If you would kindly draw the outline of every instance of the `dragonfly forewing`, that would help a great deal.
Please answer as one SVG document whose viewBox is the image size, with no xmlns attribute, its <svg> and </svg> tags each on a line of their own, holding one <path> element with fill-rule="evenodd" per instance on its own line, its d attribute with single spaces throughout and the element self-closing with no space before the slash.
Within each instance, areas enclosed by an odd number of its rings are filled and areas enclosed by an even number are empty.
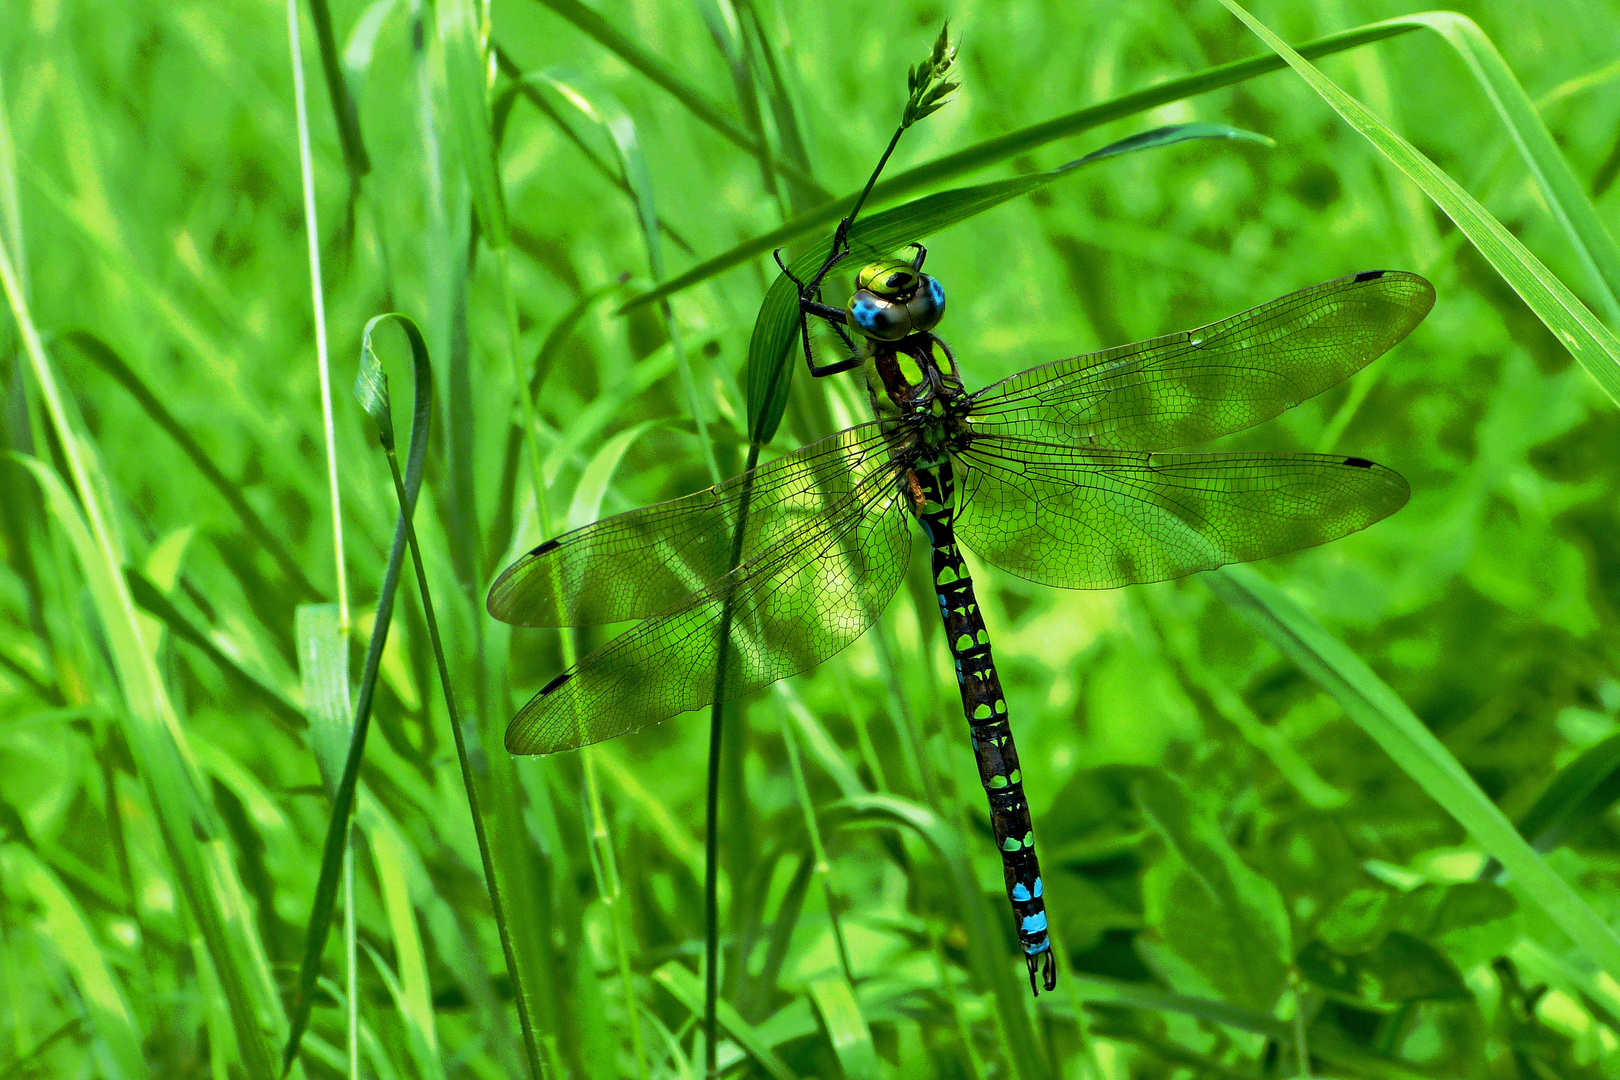
<svg viewBox="0 0 1620 1080">
<path fill-rule="evenodd" d="M 810 520 L 836 509 L 850 498 L 859 478 L 888 464 L 891 449 L 875 422 L 847 429 L 718 485 L 678 499 L 607 518 L 543 543 L 506 570 L 492 586 L 486 603 L 491 616 L 525 627 L 598 625 L 646 618 L 698 595 L 730 572 L 736 525 L 745 522 L 739 562 L 749 562 L 802 530 Z"/>
<path fill-rule="evenodd" d="M 1130 450 L 1169 450 L 1198 443 L 1263 422 L 1349 377 L 1402 339 L 1426 316 L 1434 301 L 1433 287 L 1419 275 L 1398 271 L 1370 271 L 1315 285 L 1201 328 L 1063 360 L 1023 372 L 974 394 L 970 420 L 975 431 L 1090 447 Z"/>
<path fill-rule="evenodd" d="M 1224 565 L 1261 559 L 1321 544 L 1367 527 L 1401 508 L 1410 488 L 1398 473 L 1361 458 L 1311 454 L 1172 454 L 1066 447 L 1020 439 L 977 439 L 958 458 L 966 466 L 956 527 L 958 538 L 985 561 L 1035 582 L 1060 587 L 1093 589 L 1164 580 Z"/>
<path fill-rule="evenodd" d="M 730 700 L 816 666 L 857 639 L 880 615 L 902 580 L 910 553 L 909 515 L 900 502 L 899 466 L 885 453 L 863 452 L 858 459 L 846 459 L 842 470 L 790 499 L 767 487 L 755 493 L 771 506 L 793 505 L 795 528 L 779 527 L 730 573 L 598 649 L 539 692 L 509 725 L 505 745 L 512 753 L 547 753 L 579 747 L 630 732 L 717 700 Z M 724 683 L 716 683 L 725 638 Z"/>
</svg>

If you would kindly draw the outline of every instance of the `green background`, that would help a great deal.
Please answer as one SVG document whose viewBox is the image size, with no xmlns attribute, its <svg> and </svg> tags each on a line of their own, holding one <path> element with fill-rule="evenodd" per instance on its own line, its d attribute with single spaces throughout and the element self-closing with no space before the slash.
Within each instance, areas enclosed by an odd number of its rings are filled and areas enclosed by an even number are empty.
<svg viewBox="0 0 1620 1080">
<path fill-rule="evenodd" d="M 724 981 L 742 1021 L 720 1053 L 744 1076 L 1305 1076 L 1295 1039 L 1304 1027 L 1318 1076 L 1575 1077 L 1620 1075 L 1620 990 L 1321 689 L 1196 579 L 1110 592 L 1057 592 L 970 560 L 1023 757 L 1064 981 L 1014 1022 L 969 959 L 979 939 L 1013 981 L 1023 974 L 922 558 L 877 630 L 819 669 L 751 700 L 727 773 L 722 932 L 748 956 Z M 250 1030 L 280 1053 L 330 813 L 295 632 L 297 604 L 337 599 L 287 15 L 278 4 L 14 1 L 0 19 L 0 230 L 112 521 L 114 554 L 168 600 L 138 617 L 190 755 L 185 771 L 144 771 L 106 600 L 27 470 L 0 474 L 6 568 L 0 572 L 0 1075 L 256 1076 Z M 557 1076 L 702 1075 L 689 998 L 701 956 L 706 719 L 689 715 L 581 754 L 511 764 L 499 747 L 506 718 L 563 664 L 555 631 L 508 631 L 483 616 L 482 593 L 499 567 L 541 539 L 515 409 L 505 290 L 510 285 L 526 372 L 552 328 L 588 293 L 630 275 L 554 344 L 537 401 L 550 521 L 560 528 L 604 439 L 640 424 L 600 501 L 605 516 L 713 483 L 678 369 L 685 359 L 722 477 L 740 469 L 748 439 L 743 367 L 754 317 L 776 267 L 758 258 L 673 298 L 674 343 L 656 307 L 613 309 L 653 283 L 645 235 L 606 132 L 552 95 L 581 146 L 526 102 L 512 108 L 499 158 L 510 243 L 503 258 L 473 235 L 465 123 L 446 87 L 440 10 L 342 1 L 329 13 L 340 52 L 375 18 L 374 48 L 347 70 L 371 171 L 346 169 L 308 6 L 300 9 L 353 640 L 349 680 L 357 679 L 395 517 L 389 469 L 349 392 L 366 319 L 396 309 L 421 323 L 436 366 L 436 413 L 418 529 L 503 871 L 542 1058 Z M 1611 402 L 1448 219 L 1296 76 L 1284 70 L 1037 147 L 935 189 L 1039 171 L 1161 123 L 1229 123 L 1277 142 L 1189 142 L 1098 164 L 929 238 L 928 268 L 948 289 L 947 337 L 970 389 L 1059 357 L 1198 325 L 1317 281 L 1368 268 L 1413 269 L 1435 283 L 1437 306 L 1406 342 L 1346 384 L 1220 446 L 1361 454 L 1408 477 L 1411 503 L 1367 532 L 1257 568 L 1372 666 L 1513 820 L 1529 811 L 1560 769 L 1616 732 L 1620 614 L 1620 421 Z M 1138 88 L 1267 51 L 1223 6 L 1210 4 L 784 5 L 701 4 L 604 5 L 600 15 L 733 117 L 747 117 L 705 11 L 780 68 L 757 108 L 791 107 L 815 181 L 832 194 L 856 190 L 893 129 L 905 78 L 947 15 L 962 39 L 956 98 L 902 140 L 896 170 Z M 416 590 L 406 572 L 366 751 L 354 861 L 361 1071 L 381 1077 L 521 1075 L 523 1043 Z M 504 0 L 491 13 L 493 40 L 525 70 L 545 69 L 632 124 L 659 220 L 664 277 L 766 231 L 817 200 L 764 182 L 759 162 L 544 3 Z M 1421 32 L 1320 61 L 1323 70 L 1433 158 L 1584 298 L 1593 283 L 1478 84 L 1439 38 Z M 1582 185 L 1606 187 L 1620 125 L 1620 14 L 1612 4 L 1502 2 L 1464 7 L 1507 59 Z M 1605 921 L 1620 907 L 1612 798 L 1602 785 L 1545 838 L 1546 859 Z M 141 402 L 66 334 L 82 329 L 104 341 L 256 512 L 314 587 L 306 594 Z M 0 322 L 7 444 L 72 480 L 16 323 Z M 813 384 L 800 373 L 768 458 L 862 418 L 853 376 Z M 975 906 L 916 833 L 834 805 L 853 785 L 927 810 L 983 889 Z M 319 1077 L 347 1074 L 341 914 L 300 1067 Z M 1297 43 L 1404 10 L 1333 0 L 1252 9 Z M 189 909 L 174 844 L 195 845 L 227 917 L 219 939 Z M 404 440 L 410 379 L 392 330 L 378 331 Z M 783 725 L 790 729 L 829 864 L 818 876 Z M 213 833 L 164 832 L 164 801 L 188 804 Z M 828 898 L 848 947 L 853 989 L 839 967 Z M 262 1008 L 244 1021 L 221 965 Z M 644 1017 L 637 1048 L 625 1005 L 626 976 Z"/>
</svg>

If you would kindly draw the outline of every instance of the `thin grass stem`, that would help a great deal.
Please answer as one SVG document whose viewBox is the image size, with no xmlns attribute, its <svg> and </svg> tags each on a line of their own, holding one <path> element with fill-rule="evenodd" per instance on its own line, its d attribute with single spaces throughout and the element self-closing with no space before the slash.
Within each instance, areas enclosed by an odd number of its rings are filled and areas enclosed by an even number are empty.
<svg viewBox="0 0 1620 1080">
<path fill-rule="evenodd" d="M 854 978 L 846 941 L 840 921 L 838 900 L 832 887 L 830 862 L 823 844 L 814 806 L 804 774 L 798 745 L 785 712 L 779 714 L 782 734 L 787 753 L 796 796 L 801 808 L 814 859 L 814 870 L 823 891 L 841 970 L 846 981 L 853 987 Z"/>
<path fill-rule="evenodd" d="M 608 911 L 623 992 L 632 1050 L 638 1080 L 646 1080 L 648 1073 L 640 1021 L 640 1004 L 636 993 L 628 946 L 629 927 L 625 918 L 624 897 L 595 768 L 597 751 L 595 747 L 584 747 L 581 752 L 587 804 L 590 810 L 592 842 L 589 848 L 600 897 Z"/>
<path fill-rule="evenodd" d="M 287 13 L 299 151 L 301 185 L 311 287 L 312 306 L 332 530 L 336 594 L 340 632 L 346 643 L 351 625 L 347 593 L 341 506 L 325 318 L 318 222 L 314 188 L 314 175 L 300 37 L 297 0 L 287 0 Z M 354 882 L 352 821 L 346 824 L 343 875 L 344 939 L 348 1068 L 351 1080 L 359 1080 L 357 937 Z M 347 653 L 341 658 L 347 678 Z"/>
</svg>

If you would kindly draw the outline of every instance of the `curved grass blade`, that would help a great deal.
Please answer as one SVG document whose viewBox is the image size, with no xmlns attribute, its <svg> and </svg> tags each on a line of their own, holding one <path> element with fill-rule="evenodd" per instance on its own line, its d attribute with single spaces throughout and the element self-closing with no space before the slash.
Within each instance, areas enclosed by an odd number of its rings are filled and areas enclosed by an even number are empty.
<svg viewBox="0 0 1620 1080">
<path fill-rule="evenodd" d="M 55 472 L 34 458 L 18 457 L 39 483 L 49 509 L 63 527 L 90 587 L 89 591 L 105 633 L 128 711 L 124 730 L 155 811 L 158 831 L 180 891 L 220 980 L 220 987 L 245 1067 L 251 1075 L 270 1075 L 273 1057 L 260 1024 L 262 1017 L 279 1023 L 279 1001 L 263 998 L 246 958 L 253 956 L 245 925 L 228 914 L 231 870 L 210 858 L 209 846 L 218 843 L 218 833 L 187 750 L 184 733 L 153 658 L 144 643 L 135 606 L 123 576 L 112 527 L 79 438 L 68 420 L 67 408 L 31 314 L 7 245 L 0 241 L 0 279 L 51 424 L 71 474 L 78 502 Z"/>
<path fill-rule="evenodd" d="M 1203 94 L 1282 69 L 1286 63 L 1274 54 L 1228 63 L 1099 103 L 971 146 L 893 175 L 873 186 L 869 199 L 879 203 L 1017 157 L 1041 146 L 1176 101 Z M 835 224 L 854 204 L 860 193 L 854 192 L 822 205 L 769 232 L 742 243 L 627 301 L 620 309 L 620 314 L 686 289 L 796 239 Z M 1299 47 L 1301 54 L 1314 58 L 1352 49 L 1420 29 L 1391 20 L 1320 38 Z"/>
<path fill-rule="evenodd" d="M 1620 404 L 1620 339 L 1594 316 L 1554 274 L 1450 176 L 1312 65 L 1233 0 L 1221 0 L 1222 4 L 1280 55 L 1335 111 L 1412 180 L 1443 210 L 1612 400 Z"/>
<path fill-rule="evenodd" d="M 858 220 L 850 231 L 850 245 L 886 253 L 1049 184 L 1087 165 L 1129 153 L 1200 139 L 1234 139 L 1272 145 L 1265 136 L 1220 124 L 1186 124 L 1161 127 L 1125 138 L 1050 171 L 997 182 L 936 193 Z M 746 386 L 751 441 L 762 445 L 770 442 L 782 417 L 796 364 L 789 358 L 799 333 L 799 290 L 786 275 L 779 275 L 769 290 L 756 319 L 747 361 Z M 802 280 L 811 276 L 831 250 L 831 238 L 803 252 L 791 265 L 793 276 Z"/>
<path fill-rule="evenodd" d="M 1620 979 L 1620 938 L 1531 847 L 1450 752 L 1370 668 L 1279 589 L 1247 566 L 1232 566 L 1204 576 L 1208 586 L 1340 703 L 1349 717 L 1383 748 L 1401 769 L 1457 821 L 1489 855 L 1496 858 L 1565 933 L 1612 976 Z"/>
<path fill-rule="evenodd" d="M 115 349 L 90 331 L 76 330 L 61 335 L 57 340 L 70 344 L 110 376 L 132 396 L 154 423 L 168 435 L 236 514 L 247 532 L 263 547 L 296 590 L 309 599 L 320 600 L 325 594 L 311 582 L 278 533 L 271 528 L 243 496 L 241 483 L 227 478 L 185 427 Z"/>
<path fill-rule="evenodd" d="M 290 1070 L 307 1026 L 344 860 L 349 821 L 355 796 L 382 654 L 392 619 L 398 580 L 404 560 L 408 522 L 402 514 L 396 526 L 378 601 L 374 626 L 363 665 L 355 714 L 342 775 L 338 784 L 323 849 L 321 867 L 307 931 L 296 997 L 282 1059 L 282 1076 Z M 431 373 L 426 364 L 426 348 L 418 333 L 412 340 L 413 355 L 421 348 L 416 374 L 410 445 L 403 484 L 412 506 L 421 484 L 431 407 Z"/>
<path fill-rule="evenodd" d="M 422 386 L 431 387 L 432 376 L 426 342 L 413 320 L 401 313 L 389 313 L 369 319 L 364 332 L 360 370 L 355 389 L 356 398 L 375 423 L 390 466 L 401 522 L 408 542 L 424 614 L 455 744 L 487 887 L 508 971 L 513 981 L 514 995 L 532 1076 L 539 1080 L 547 1075 L 537 1044 L 529 1007 L 529 992 L 517 957 L 480 804 L 464 728 L 446 662 L 431 593 L 413 521 L 414 492 L 409 491 L 398 464 L 386 376 L 372 347 L 372 334 L 380 322 L 396 321 L 408 339 L 412 354 L 414 378 L 420 396 Z M 414 427 L 411 458 L 418 456 Z"/>
<path fill-rule="evenodd" d="M 1015 982 L 1003 945 L 1003 935 L 994 927 L 982 890 L 956 832 L 927 807 L 890 794 L 869 794 L 841 800 L 830 807 L 828 813 L 839 813 L 854 821 L 885 821 L 909 827 L 930 846 L 951 878 L 954 894 L 958 897 L 967 934 L 970 965 L 979 985 L 992 991 L 1014 1075 L 1023 1080 L 1040 1080 L 1048 1075 L 1026 1009 L 1027 996 Z"/>
<path fill-rule="evenodd" d="M 568 21 L 615 54 L 629 66 L 669 93 L 696 117 L 743 150 L 756 155 L 762 152 L 758 144 L 726 115 L 722 109 L 698 91 L 686 84 L 669 64 L 641 47 L 610 24 L 599 14 L 578 0 L 538 0 L 541 4 Z M 790 163 L 772 158 L 774 168 L 813 197 L 823 199 L 831 197 L 812 178 Z"/>
</svg>

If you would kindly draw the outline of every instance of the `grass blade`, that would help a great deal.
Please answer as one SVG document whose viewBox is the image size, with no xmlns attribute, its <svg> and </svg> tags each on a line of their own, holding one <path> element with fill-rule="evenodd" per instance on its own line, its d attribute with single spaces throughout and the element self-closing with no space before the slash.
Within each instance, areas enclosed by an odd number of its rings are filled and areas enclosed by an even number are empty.
<svg viewBox="0 0 1620 1080">
<path fill-rule="evenodd" d="M 395 1000 L 405 1021 L 423 1076 L 439 1080 L 444 1076 L 435 1024 L 431 989 L 426 958 L 407 881 L 406 864 L 411 855 L 408 843 L 384 808 L 369 798 L 363 798 L 356 818 L 367 837 L 394 946 L 399 984 Z"/>
<path fill-rule="evenodd" d="M 58 340 L 71 345 L 110 376 L 131 395 L 156 425 L 168 435 L 239 518 L 243 527 L 274 561 L 293 587 L 307 599 L 318 600 L 325 595 L 309 579 L 285 543 L 283 536 L 272 530 L 242 494 L 242 484 L 225 476 L 180 420 L 176 417 L 115 349 L 93 333 L 76 329 L 61 335 Z"/>
<path fill-rule="evenodd" d="M 578 77 L 555 71 L 546 71 L 530 76 L 547 84 L 608 135 L 619 158 L 622 175 L 632 195 L 648 257 L 650 272 L 655 282 L 663 277 L 663 263 L 659 241 L 658 218 L 650 171 L 642 152 L 635 123 L 623 106 L 610 94 Z M 673 349 L 681 384 L 696 427 L 700 447 L 713 482 L 721 481 L 702 405 L 677 325 L 669 305 L 664 302 L 659 309 L 666 334 Z"/>
<path fill-rule="evenodd" d="M 123 989 L 107 963 L 82 910 L 52 872 L 35 855 L 18 845 L 13 845 L 0 858 L 7 880 L 28 893 L 38 906 L 44 924 L 42 938 L 51 942 L 70 972 L 100 1049 L 93 1057 L 112 1080 L 138 1080 L 149 1075 L 141 1048 L 142 1038 Z"/>
<path fill-rule="evenodd" d="M 348 644 L 336 604 L 299 605 L 295 619 L 295 634 L 301 685 L 308 715 L 308 740 L 330 797 L 335 797 L 352 731 L 348 668 Z"/>
<path fill-rule="evenodd" d="M 192 767 L 176 713 L 140 631 L 136 609 L 123 575 L 114 535 L 39 336 L 6 245 L 0 243 L 0 279 L 79 498 L 78 504 L 54 472 L 33 458 L 20 458 L 38 480 L 50 511 L 66 531 L 84 573 L 108 642 L 130 714 L 125 731 L 158 817 L 159 830 L 177 882 L 219 974 L 221 986 L 245 1067 L 251 1076 L 268 1076 L 273 1067 L 260 1019 L 277 1017 L 277 1002 L 262 1000 L 241 960 L 252 952 L 242 940 L 247 926 L 229 921 L 204 845 L 216 842 L 217 826 L 203 808 L 207 806 Z"/>
<path fill-rule="evenodd" d="M 383 650 L 392 620 L 399 575 L 402 570 L 406 544 L 406 520 L 401 516 L 396 526 L 377 606 L 376 617 L 363 666 L 347 754 L 334 799 L 323 850 L 320 874 L 312 904 L 296 996 L 283 1056 L 283 1071 L 290 1070 L 308 1023 L 344 859 L 349 820 L 354 801 Z M 415 389 L 410 446 L 404 478 L 404 487 L 413 505 L 421 483 L 431 406 L 431 384 L 418 380 Z"/>
<path fill-rule="evenodd" d="M 158 619 L 178 638 L 195 647 L 266 706 L 283 730 L 293 733 L 300 731 L 305 725 L 304 715 L 275 688 L 262 681 L 221 649 L 180 611 L 149 578 L 133 567 L 125 566 L 125 577 L 133 599 L 140 608 Z"/>
<path fill-rule="evenodd" d="M 840 975 L 833 974 L 812 980 L 809 989 L 811 998 L 815 1005 L 846 1080 L 875 1080 L 882 1075 L 870 1030 L 848 982 Z"/>
<path fill-rule="evenodd" d="M 356 189 L 371 167 L 360 129 L 357 103 L 345 79 L 334 32 L 328 0 L 309 0 L 311 14 L 316 33 L 322 69 L 347 170 L 350 176 L 351 190 Z"/>
<path fill-rule="evenodd" d="M 1274 54 L 1225 64 L 1109 100 L 960 150 L 888 177 L 873 186 L 869 200 L 876 204 L 1009 160 L 1051 142 L 1083 133 L 1099 126 L 1282 69 L 1286 63 Z M 765 234 L 742 243 L 625 302 L 621 313 L 679 292 L 806 235 L 834 225 L 853 205 L 859 193 L 853 192 L 822 205 Z M 1352 49 L 1417 30 L 1418 26 L 1390 21 L 1330 35 L 1300 46 L 1300 53 L 1312 58 Z"/>
<path fill-rule="evenodd" d="M 1120 140 L 1055 169 L 1003 181 L 936 193 L 858 220 L 850 231 L 850 243 L 879 251 L 889 251 L 977 215 L 1011 199 L 1027 194 L 1095 162 L 1190 140 L 1233 139 L 1270 144 L 1269 138 L 1220 124 L 1185 124 L 1160 127 Z M 770 443 L 783 415 L 798 359 L 790 355 L 799 339 L 799 291 L 786 274 L 780 274 L 772 285 L 760 309 L 750 341 L 746 377 L 747 399 L 751 441 L 761 445 Z M 803 252 L 791 265 L 793 277 L 803 280 L 812 276 L 831 250 L 831 238 Z"/>
<path fill-rule="evenodd" d="M 775 1080 L 797 1080 L 797 1076 L 771 1048 L 754 1027 L 745 1020 L 729 1002 L 719 1001 L 716 1008 L 718 1022 L 757 1064 Z M 685 967 L 672 959 L 653 972 L 651 979 L 661 985 L 696 1017 L 702 1017 L 704 1010 L 704 989 L 697 978 Z"/>
<path fill-rule="evenodd" d="M 449 99 L 449 126 L 455 131 L 462 163 L 472 190 L 472 196 L 485 242 L 493 250 L 504 249 L 510 239 L 503 190 L 497 164 L 488 95 L 488 82 L 481 21 L 473 0 L 442 0 L 436 5 L 437 29 L 441 44 L 445 81 Z"/>
<path fill-rule="evenodd" d="M 1620 978 L 1620 938 L 1552 868 L 1538 855 L 1439 740 L 1371 669 L 1285 594 L 1248 566 L 1226 567 L 1203 577 L 1214 593 L 1232 607 L 1343 706 L 1348 716 L 1467 831 L 1486 853 L 1497 859 L 1564 932 L 1612 977 Z"/>
<path fill-rule="evenodd" d="M 1332 108 L 1430 196 L 1614 402 L 1620 403 L 1620 341 L 1511 233 L 1445 172 L 1356 101 L 1233 0 L 1220 2 L 1280 55 Z"/>
<path fill-rule="evenodd" d="M 1458 53 L 1496 110 L 1515 146 L 1542 190 L 1553 213 L 1591 274 L 1592 284 L 1611 323 L 1620 322 L 1620 250 L 1553 139 L 1539 113 L 1492 42 L 1474 21 L 1457 12 L 1435 10 L 1395 19 L 1425 27 L 1440 35 Z"/>
<path fill-rule="evenodd" d="M 641 47 L 610 24 L 600 15 L 578 0 L 538 0 L 541 4 L 571 23 L 615 54 L 629 66 L 669 93 L 698 119 L 750 154 L 768 153 L 713 102 L 700 92 L 686 84 L 669 64 Z M 772 165 L 778 172 L 817 199 L 826 199 L 830 195 L 804 172 L 789 163 L 773 158 Z"/>
<path fill-rule="evenodd" d="M 409 545 L 426 622 L 451 726 L 486 883 L 509 973 L 514 981 L 514 994 L 532 1075 L 538 1080 L 548 1075 L 540 1054 L 520 969 L 480 805 L 464 729 L 445 658 L 429 586 L 413 522 L 414 496 L 398 466 L 386 380 L 371 344 L 371 335 L 378 324 L 389 319 L 397 322 L 406 335 L 412 352 L 414 380 L 420 399 L 424 387 L 432 386 L 432 373 L 425 341 L 413 320 L 401 314 L 391 313 L 373 317 L 367 324 L 363 337 L 361 368 L 355 396 L 375 422 L 390 465 L 402 525 Z M 414 427 L 410 455 L 414 462 L 419 456 L 417 433 Z M 420 442 L 427 442 L 425 426 Z"/>
</svg>

